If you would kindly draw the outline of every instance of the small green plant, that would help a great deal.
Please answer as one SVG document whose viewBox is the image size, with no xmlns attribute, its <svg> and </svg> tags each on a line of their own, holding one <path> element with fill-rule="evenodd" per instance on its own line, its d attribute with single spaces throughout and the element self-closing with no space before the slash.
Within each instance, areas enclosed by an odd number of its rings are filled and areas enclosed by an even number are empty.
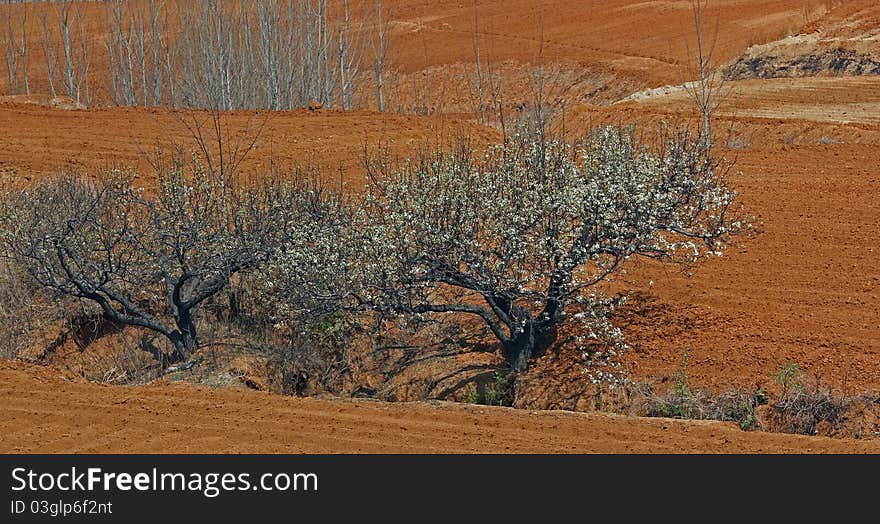
<svg viewBox="0 0 880 524">
<path fill-rule="evenodd" d="M 805 390 L 805 375 L 798 364 L 788 361 L 786 364 L 779 368 L 774 378 L 775 382 L 781 386 L 781 397 L 785 398 L 793 393 L 803 393 Z"/>
<path fill-rule="evenodd" d="M 733 421 L 739 426 L 741 430 L 746 431 L 754 428 L 758 423 L 757 417 L 755 412 L 758 405 L 762 405 L 767 403 L 766 394 L 758 387 L 751 395 L 739 391 L 726 395 L 720 395 L 715 402 L 721 415 L 716 418 L 723 421 Z"/>
<path fill-rule="evenodd" d="M 475 385 L 471 384 L 465 390 L 462 397 L 462 402 L 469 404 L 480 404 L 481 396 L 478 389 Z"/>
<path fill-rule="evenodd" d="M 513 384 L 509 375 L 496 371 L 493 376 L 493 380 L 487 384 L 485 391 L 485 402 L 487 405 L 506 406 L 512 405 L 513 399 Z"/>
<path fill-rule="evenodd" d="M 676 390 L 679 396 L 683 398 L 688 398 L 692 396 L 689 379 L 688 368 L 690 348 L 685 347 L 683 353 L 679 369 L 672 375 L 676 382 Z"/>
<path fill-rule="evenodd" d="M 484 384 L 473 385 L 466 390 L 463 396 L 464 402 L 468 403 L 495 406 L 511 406 L 514 400 L 513 389 L 513 382 L 510 375 L 501 371 L 495 371 L 492 376 L 492 379 Z"/>
<path fill-rule="evenodd" d="M 689 379 L 688 367 L 690 350 L 687 346 L 683 352 L 682 359 L 677 371 L 671 374 L 676 386 L 667 395 L 657 398 L 652 404 L 648 412 L 648 416 L 655 416 L 671 418 L 699 418 L 695 413 L 694 398 Z"/>
<path fill-rule="evenodd" d="M 687 419 L 733 421 L 743 430 L 753 429 L 758 423 L 755 413 L 756 406 L 767 403 L 767 394 L 758 387 L 751 393 L 736 391 L 718 395 L 707 391 L 696 391 L 691 387 L 688 368 L 690 349 L 685 347 L 678 370 L 672 376 L 675 386 L 663 395 L 651 395 L 651 401 L 644 415 L 651 417 L 661 417 Z"/>
</svg>

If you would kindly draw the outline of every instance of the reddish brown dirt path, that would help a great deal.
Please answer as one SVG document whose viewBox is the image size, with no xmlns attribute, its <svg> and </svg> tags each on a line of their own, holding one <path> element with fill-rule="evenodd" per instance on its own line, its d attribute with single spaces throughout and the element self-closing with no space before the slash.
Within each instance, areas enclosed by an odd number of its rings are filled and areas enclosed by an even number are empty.
<svg viewBox="0 0 880 524">
<path fill-rule="evenodd" d="M 854 124 L 880 124 L 880 78 L 872 75 L 851 77 L 786 78 L 736 81 L 726 83 L 724 95 L 716 112 L 716 117 L 742 119 L 763 119 L 767 122 L 782 119 L 813 123 L 845 125 Z M 632 96 L 636 101 L 623 103 L 620 107 L 629 106 L 643 112 L 647 110 L 686 112 L 692 111 L 693 103 L 686 91 L 679 88 L 674 88 L 666 94 L 651 96 L 636 94 Z"/>
<path fill-rule="evenodd" d="M 66 380 L 52 370 L 0 362 L 0 453 L 367 453 L 753 453 L 880 453 L 880 440 L 848 440 L 740 431 L 735 424 L 635 418 L 608 415 L 534 411 L 446 404 L 319 400 L 283 397 L 248 391 L 196 389 L 190 386 L 108 387 Z"/>
</svg>

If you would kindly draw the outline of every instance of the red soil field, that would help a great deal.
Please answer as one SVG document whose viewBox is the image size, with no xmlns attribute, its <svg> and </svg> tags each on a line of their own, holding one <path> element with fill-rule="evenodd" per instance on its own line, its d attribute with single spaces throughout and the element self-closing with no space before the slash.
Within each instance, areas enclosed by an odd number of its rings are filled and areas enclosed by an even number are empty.
<svg viewBox="0 0 880 524">
<path fill-rule="evenodd" d="M 142 387 L 109 387 L 67 380 L 52 369 L 0 362 L 0 452 L 13 453 L 445 453 L 880 453 L 879 440 L 849 440 L 741 431 L 734 423 L 703 422 L 627 417 L 594 413 L 548 412 L 443 403 L 387 403 L 361 400 L 335 401 L 286 397 L 239 390 L 212 390 L 170 384 Z"/>
<path fill-rule="evenodd" d="M 670 379 L 687 347 L 690 353 L 688 373 L 693 386 L 718 391 L 734 388 L 773 387 L 772 374 L 789 361 L 837 391 L 851 394 L 880 390 L 880 200 L 880 171 L 880 82 L 874 77 L 737 80 L 728 84 L 732 92 L 718 111 L 717 129 L 731 129 L 724 151 L 741 174 L 732 180 L 749 212 L 760 220 L 763 231 L 687 275 L 643 263 L 622 280 L 644 298 L 624 330 L 631 347 L 625 363 L 633 379 L 653 383 Z M 0 364 L 0 450 L 8 452 L 867 452 L 880 453 L 880 441 L 831 439 L 742 431 L 730 424 L 487 408 L 427 403 L 405 404 L 284 398 L 256 392 L 212 390 L 163 383 L 144 387 L 107 387 L 65 380 L 58 371 L 19 364 Z M 601 73 L 609 87 L 605 95 L 579 93 L 579 102 L 607 103 L 637 91 L 680 82 L 684 35 L 690 35 L 689 2 L 543 2 L 544 61 Z M 0 189 L 19 187 L 69 164 L 87 168 L 140 161 L 140 151 L 187 134 L 167 110 L 115 109 L 66 110 L 8 97 L 0 105 Z M 357 163 L 363 146 L 388 141 L 400 154 L 462 134 L 484 143 L 496 138 L 499 131 L 476 124 L 470 116 L 407 116 L 366 112 L 302 111 L 273 114 L 249 164 L 257 170 L 272 158 L 284 164 L 316 163 L 329 168 L 343 167 L 350 185 L 358 186 Z M 864 46 L 875 46 L 880 20 L 873 2 L 827 2 L 731 0 L 719 3 L 719 61 L 734 60 L 750 45 L 770 42 L 807 28 L 843 38 L 863 38 Z M 423 71 L 425 46 L 434 82 L 453 82 L 446 72 L 473 61 L 473 10 L 470 2 L 394 2 L 394 61 L 404 74 Z M 535 1 L 479 2 L 479 22 L 499 61 L 533 62 L 538 39 Z M 604 105 L 576 104 L 569 109 L 567 131 L 578 134 L 591 123 L 691 121 L 690 103 L 679 90 Z M 245 126 L 250 112 L 231 116 L 232 126 Z"/>
<path fill-rule="evenodd" d="M 148 178 L 150 167 L 145 158 L 158 148 L 167 150 L 174 142 L 188 148 L 195 146 L 186 125 L 193 125 L 193 118 L 205 125 L 210 117 L 206 112 L 174 113 L 165 109 L 119 108 L 72 110 L 46 108 L 42 102 L 21 103 L 22 97 L 0 98 L 0 186 L 27 183 L 37 177 L 53 174 L 64 168 L 102 169 L 120 164 L 138 168 Z M 380 113 L 297 110 L 289 112 L 237 112 L 224 115 L 223 125 L 228 126 L 229 136 L 235 139 L 248 129 L 259 136 L 256 146 L 245 159 L 242 167 L 255 172 L 267 169 L 269 162 L 290 170 L 299 164 L 319 166 L 332 172 L 338 169 L 354 173 L 361 163 L 365 146 L 373 148 L 380 144 L 388 145 L 400 156 L 426 145 L 448 142 L 459 136 L 467 136 L 485 142 L 497 137 L 497 132 L 466 121 L 458 121 L 443 117 L 422 117 Z"/>
</svg>

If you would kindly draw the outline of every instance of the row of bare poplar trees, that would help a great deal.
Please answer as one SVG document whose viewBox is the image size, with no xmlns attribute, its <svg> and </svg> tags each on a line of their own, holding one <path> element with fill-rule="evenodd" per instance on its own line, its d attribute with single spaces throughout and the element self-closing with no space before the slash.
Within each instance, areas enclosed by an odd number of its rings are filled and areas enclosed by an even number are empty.
<svg viewBox="0 0 880 524">
<path fill-rule="evenodd" d="M 383 107 L 383 79 L 388 45 L 387 20 L 381 0 L 350 1 L 304 0 L 104 0 L 104 30 L 86 29 L 86 23 L 100 24 L 101 20 L 87 20 L 83 1 L 56 0 L 38 9 L 26 0 L 3 0 L 4 18 L 0 23 L 0 38 L 7 74 L 7 87 L 10 94 L 30 94 L 33 88 L 31 65 L 34 27 L 42 31 L 42 52 L 50 95 L 65 94 L 78 103 L 90 104 L 90 55 L 99 45 L 107 55 L 106 83 L 110 100 L 117 105 L 163 105 L 228 109 L 266 108 L 280 110 L 302 107 L 316 101 L 324 106 L 351 109 L 362 101 L 365 84 L 373 85 L 380 111 Z M 364 71 L 372 73 L 368 83 Z"/>
<path fill-rule="evenodd" d="M 52 97 L 59 93 L 66 94 L 79 103 L 90 103 L 89 75 L 89 51 L 83 19 L 74 0 L 58 0 L 52 3 L 52 9 L 40 9 L 38 14 L 32 14 L 29 4 L 38 3 L 31 0 L 5 0 L 4 17 L 0 31 L 0 46 L 2 46 L 7 75 L 7 84 L 10 94 L 31 94 L 30 70 L 31 52 L 29 35 L 37 26 L 42 33 L 41 50 L 44 58 L 49 92 Z"/>
</svg>

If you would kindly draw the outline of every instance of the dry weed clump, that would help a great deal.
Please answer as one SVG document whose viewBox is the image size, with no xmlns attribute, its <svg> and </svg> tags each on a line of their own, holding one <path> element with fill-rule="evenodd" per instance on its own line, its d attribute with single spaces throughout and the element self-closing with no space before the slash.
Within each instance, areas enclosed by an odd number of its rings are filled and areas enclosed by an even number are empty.
<svg viewBox="0 0 880 524">
<path fill-rule="evenodd" d="M 630 385 L 637 391 L 629 413 L 653 417 L 665 417 L 686 419 L 734 421 L 744 430 L 760 430 L 808 435 L 817 435 L 859 438 L 867 436 L 880 436 L 880 395 L 867 393 L 854 396 L 836 392 L 830 387 L 823 387 L 820 376 L 816 376 L 814 386 L 807 389 L 806 375 L 797 364 L 788 363 L 780 368 L 773 378 L 781 391 L 775 398 L 759 386 L 749 392 L 738 390 L 717 394 L 692 389 L 687 379 L 687 350 L 680 368 L 674 375 L 675 386 L 662 394 L 655 394 L 650 387 Z"/>
<path fill-rule="evenodd" d="M 10 360 L 28 356 L 33 347 L 49 344 L 51 327 L 64 317 L 64 308 L 62 304 L 54 302 L 44 295 L 26 278 L 23 270 L 11 262 L 0 257 L 0 334 L 0 358 Z"/>
</svg>

